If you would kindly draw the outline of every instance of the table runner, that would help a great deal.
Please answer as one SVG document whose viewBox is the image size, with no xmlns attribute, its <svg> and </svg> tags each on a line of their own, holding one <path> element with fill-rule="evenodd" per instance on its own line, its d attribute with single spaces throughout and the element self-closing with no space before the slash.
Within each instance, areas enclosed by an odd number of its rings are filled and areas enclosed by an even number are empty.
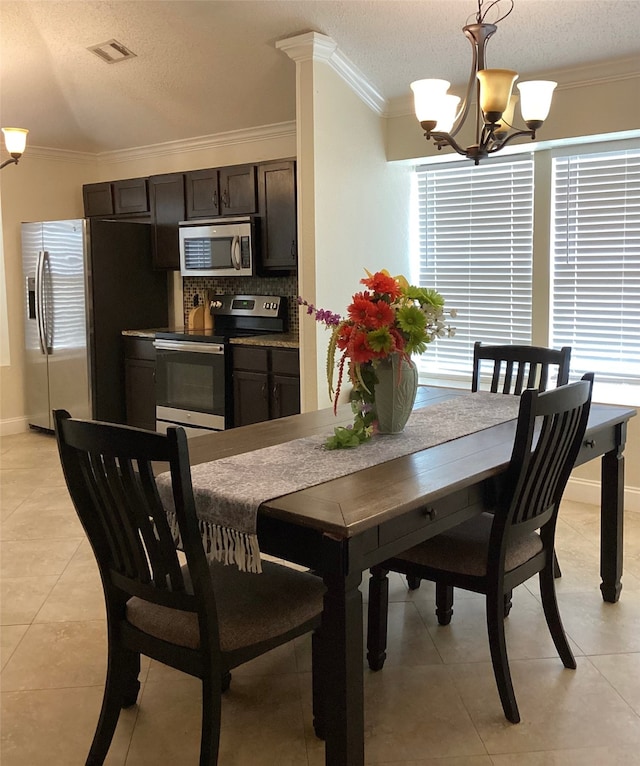
<svg viewBox="0 0 640 766">
<path fill-rule="evenodd" d="M 261 572 L 260 553 L 256 532 L 257 513 L 261 504 L 287 494 L 326 482 L 517 418 L 520 397 L 483 392 L 476 392 L 414 410 L 402 434 L 388 435 L 376 434 L 372 439 L 355 448 L 343 450 L 326 450 L 323 446 L 328 434 L 300 438 L 292 441 L 193 466 L 191 470 L 196 509 L 207 555 L 226 564 L 234 564 L 244 571 Z M 180 544 L 171 488 L 170 473 L 157 476 L 158 489 L 169 518 L 176 542 Z"/>
</svg>

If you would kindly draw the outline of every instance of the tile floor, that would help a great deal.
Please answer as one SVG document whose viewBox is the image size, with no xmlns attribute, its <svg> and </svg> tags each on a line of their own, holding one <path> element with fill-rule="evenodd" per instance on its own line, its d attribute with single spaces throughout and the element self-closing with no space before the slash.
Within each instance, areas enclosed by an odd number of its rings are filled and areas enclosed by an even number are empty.
<svg viewBox="0 0 640 766">
<path fill-rule="evenodd" d="M 408 593 L 398 574 L 393 578 L 388 659 L 382 673 L 366 672 L 366 762 L 394 766 L 633 766 L 640 764 L 640 513 L 627 513 L 624 590 L 618 605 L 603 604 L 598 589 L 598 515 L 596 507 L 566 502 L 561 511 L 557 548 L 564 575 L 558 585 L 560 608 L 579 665 L 576 671 L 564 670 L 546 630 L 535 581 L 516 590 L 507 628 L 512 671 L 523 722 L 514 726 L 504 720 L 492 674 L 485 632 L 482 599 L 462 592 L 457 598 L 452 625 L 439 628 L 434 615 L 432 586 L 425 582 L 417 593 Z M 53 437 L 33 432 L 4 438 L 1 445 L 2 577 L 2 752 L 2 766 L 80 766 L 84 763 L 100 706 L 105 663 L 105 631 L 101 588 L 93 559 L 64 488 Z M 235 671 L 231 688 L 224 698 L 220 766 L 319 766 L 325 762 L 323 744 L 315 739 L 311 725 L 310 642 L 305 637 Z M 199 682 L 148 660 L 142 667 L 139 706 L 123 711 L 107 762 L 111 766 L 196 766 L 199 742 Z"/>
</svg>

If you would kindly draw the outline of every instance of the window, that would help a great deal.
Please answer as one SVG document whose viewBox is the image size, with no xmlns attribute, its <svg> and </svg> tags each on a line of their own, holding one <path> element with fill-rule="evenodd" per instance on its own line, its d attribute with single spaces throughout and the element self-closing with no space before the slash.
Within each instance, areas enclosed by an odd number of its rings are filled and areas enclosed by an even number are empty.
<svg viewBox="0 0 640 766">
<path fill-rule="evenodd" d="M 532 266 L 533 234 L 533 158 L 529 155 L 515 160 L 493 162 L 478 166 L 456 163 L 417 170 L 419 249 L 418 284 L 436 287 L 444 296 L 448 307 L 457 309 L 455 337 L 431 345 L 418 364 L 420 371 L 443 378 L 454 379 L 470 375 L 474 342 L 527 344 L 531 342 Z"/>
<path fill-rule="evenodd" d="M 552 300 L 551 345 L 556 346 L 568 345 L 572 347 L 572 368 L 578 375 L 590 370 L 596 372 L 596 380 L 602 383 L 640 383 L 640 149 L 554 158 L 553 163 L 552 218 Z"/>
<path fill-rule="evenodd" d="M 604 145 L 513 155 L 477 166 L 461 162 L 423 166 L 416 170 L 417 245 L 414 278 L 419 284 L 436 287 L 445 297 L 448 306 L 458 309 L 456 338 L 432 344 L 418 363 L 422 377 L 437 381 L 470 383 L 474 340 L 490 343 L 535 343 L 559 348 L 568 344 L 572 349 L 571 380 L 590 370 L 596 373 L 595 399 L 634 405 L 640 404 L 640 150 L 636 144 L 619 142 Z M 537 222 L 536 275 L 533 280 L 534 218 Z M 539 173 L 534 196 L 534 169 L 537 164 L 552 171 Z"/>
</svg>

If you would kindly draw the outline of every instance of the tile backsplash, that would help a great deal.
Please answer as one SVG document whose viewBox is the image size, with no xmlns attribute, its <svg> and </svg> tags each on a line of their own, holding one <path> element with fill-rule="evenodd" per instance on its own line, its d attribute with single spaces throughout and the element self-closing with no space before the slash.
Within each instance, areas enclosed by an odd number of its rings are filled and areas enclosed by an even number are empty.
<svg viewBox="0 0 640 766">
<path fill-rule="evenodd" d="M 299 333 L 299 313 L 296 300 L 298 295 L 297 279 L 296 275 L 277 277 L 221 277 L 217 278 L 203 277 L 183 277 L 183 298 L 184 320 L 186 326 L 188 313 L 194 304 L 194 297 L 198 294 L 201 305 L 204 301 L 208 291 L 217 294 L 250 294 L 284 296 L 288 301 L 288 331 L 295 334 Z"/>
</svg>

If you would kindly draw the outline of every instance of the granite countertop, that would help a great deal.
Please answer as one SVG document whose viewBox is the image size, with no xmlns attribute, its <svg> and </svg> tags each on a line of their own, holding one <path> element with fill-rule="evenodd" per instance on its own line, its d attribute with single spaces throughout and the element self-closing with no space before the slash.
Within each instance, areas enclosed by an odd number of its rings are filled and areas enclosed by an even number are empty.
<svg viewBox="0 0 640 766">
<path fill-rule="evenodd" d="M 291 333 L 274 333 L 245 337 L 232 338 L 230 343 L 238 345 L 266 347 L 295 348 L 299 348 L 299 339 L 297 334 Z M 184 332 L 184 328 L 151 328 L 149 329 L 141 329 L 123 330 L 121 335 L 134 337 L 154 339 L 157 332 Z"/>
<path fill-rule="evenodd" d="M 299 339 L 297 334 L 289 333 L 275 334 L 268 334 L 255 336 L 232 338 L 231 343 L 237 345 L 286 348 L 299 348 Z"/>
</svg>

